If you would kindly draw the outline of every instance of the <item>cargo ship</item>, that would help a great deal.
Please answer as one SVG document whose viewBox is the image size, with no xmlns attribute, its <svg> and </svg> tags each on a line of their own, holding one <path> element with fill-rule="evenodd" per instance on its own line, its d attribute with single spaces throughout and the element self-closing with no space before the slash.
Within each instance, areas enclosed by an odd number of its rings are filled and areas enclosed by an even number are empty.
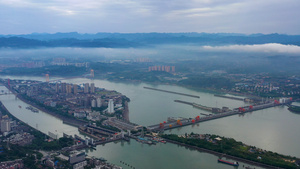
<svg viewBox="0 0 300 169">
<path fill-rule="evenodd" d="M 231 162 L 220 159 L 218 159 L 218 162 L 230 165 L 235 166 L 239 166 L 239 163 L 237 162 Z"/>
</svg>

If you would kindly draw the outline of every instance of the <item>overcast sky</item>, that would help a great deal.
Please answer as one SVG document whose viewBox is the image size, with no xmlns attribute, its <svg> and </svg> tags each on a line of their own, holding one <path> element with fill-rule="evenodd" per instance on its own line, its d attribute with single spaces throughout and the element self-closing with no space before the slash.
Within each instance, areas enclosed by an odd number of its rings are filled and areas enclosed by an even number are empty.
<svg viewBox="0 0 300 169">
<path fill-rule="evenodd" d="M 138 32 L 201 32 L 216 33 L 220 32 L 229 33 L 271 33 L 300 34 L 300 0 L 0 0 L 0 34 L 26 34 L 36 32 L 40 33 L 73 32 L 86 33 L 109 32 L 131 33 Z"/>
</svg>

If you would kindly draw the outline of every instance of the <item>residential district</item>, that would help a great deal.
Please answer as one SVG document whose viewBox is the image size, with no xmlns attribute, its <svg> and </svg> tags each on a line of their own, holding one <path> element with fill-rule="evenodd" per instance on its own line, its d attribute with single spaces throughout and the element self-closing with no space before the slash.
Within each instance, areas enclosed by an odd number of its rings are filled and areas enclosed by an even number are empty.
<svg viewBox="0 0 300 169">
<path fill-rule="evenodd" d="M 124 136 L 125 132 L 115 133 L 122 130 L 127 130 L 130 136 L 130 130 L 136 130 L 140 127 L 128 121 L 128 103 L 129 99 L 125 96 L 115 91 L 111 91 L 96 87 L 94 83 L 86 83 L 82 85 L 70 84 L 58 82 L 52 83 L 43 83 L 38 81 L 22 80 L 5 80 L 6 85 L 17 97 L 33 106 L 28 106 L 25 108 L 19 105 L 19 110 L 26 109 L 39 114 L 39 110 L 43 110 L 60 118 L 66 123 L 76 126 L 80 126 L 78 131 L 91 137 L 89 138 L 82 138 L 78 135 L 72 136 L 64 133 L 63 138 L 72 140 L 72 144 L 68 144 L 57 151 L 52 151 L 47 153 L 41 150 L 38 152 L 43 154 L 43 157 L 38 159 L 37 155 L 34 152 L 35 164 L 39 161 L 41 162 L 36 166 L 67 168 L 71 166 L 74 168 L 81 168 L 85 167 L 92 168 L 122 168 L 105 162 L 105 159 L 100 159 L 92 157 L 86 157 L 85 153 L 79 150 L 91 147 L 92 149 L 95 145 L 124 139 L 128 141 Z M 0 116 L 1 126 L 1 136 L 0 157 L 2 162 L 6 159 L 7 153 L 11 153 L 12 145 L 20 146 L 29 148 L 32 144 L 33 140 L 40 140 L 42 144 L 46 143 L 53 144 L 58 138 L 57 134 L 50 132 L 46 135 L 37 134 L 32 128 L 12 117 L 1 102 Z M 22 158 L 15 160 L 9 160 L 0 164 L 0 168 L 24 168 L 24 161 Z M 60 160 L 67 160 L 69 164 L 60 164 Z M 1 92 L 2 95 L 10 94 L 3 90 Z M 57 150 L 57 148 L 45 148 L 48 150 Z M 38 146 L 34 148 L 42 148 Z"/>
</svg>

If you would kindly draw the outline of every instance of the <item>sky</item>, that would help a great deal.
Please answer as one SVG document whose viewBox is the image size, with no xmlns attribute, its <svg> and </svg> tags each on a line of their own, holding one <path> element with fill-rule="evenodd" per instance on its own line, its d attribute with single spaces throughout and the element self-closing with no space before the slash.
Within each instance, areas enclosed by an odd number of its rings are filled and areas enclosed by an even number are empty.
<svg viewBox="0 0 300 169">
<path fill-rule="evenodd" d="M 263 33 L 300 34 L 300 0 L 0 0 L 0 34 L 19 34 L 42 33 L 71 32 L 87 33 L 108 32 L 132 33 L 163 32 L 188 32 L 227 33 L 242 33 L 246 34 Z"/>
</svg>

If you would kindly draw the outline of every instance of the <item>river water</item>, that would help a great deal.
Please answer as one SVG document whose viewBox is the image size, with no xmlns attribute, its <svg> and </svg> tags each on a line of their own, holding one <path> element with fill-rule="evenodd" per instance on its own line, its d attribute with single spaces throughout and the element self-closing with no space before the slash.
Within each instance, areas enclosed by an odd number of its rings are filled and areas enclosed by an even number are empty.
<svg viewBox="0 0 300 169">
<path fill-rule="evenodd" d="M 227 137 L 231 137 L 239 141 L 267 150 L 289 155 L 300 157 L 300 148 L 299 144 L 300 136 L 300 125 L 298 122 L 300 119 L 300 115 L 288 111 L 286 107 L 274 107 L 246 114 L 242 116 L 237 115 L 215 120 L 205 122 L 168 131 L 165 133 L 172 133 L 181 134 L 193 132 L 203 134 L 207 133 L 211 134 L 215 134 Z M 129 108 L 129 112 L 130 121 L 139 124 L 146 126 L 166 121 L 168 117 L 197 117 L 201 113 L 210 114 L 208 112 L 194 108 L 188 105 L 174 102 L 175 99 L 198 103 L 206 106 L 219 107 L 226 106 L 230 108 L 235 108 L 245 105 L 245 102 L 216 97 L 211 93 L 191 90 L 183 87 L 164 85 L 154 85 L 142 83 L 122 83 L 112 82 L 105 80 L 94 80 L 82 78 L 63 80 L 64 82 L 80 84 L 87 83 L 95 83 L 95 86 L 118 91 L 130 98 Z M 121 166 L 120 160 L 139 168 L 232 168 L 234 167 L 216 163 L 218 157 L 213 155 L 191 150 L 172 144 L 159 144 L 155 146 L 142 145 L 131 139 L 130 143 L 110 143 L 103 146 L 97 146 L 97 150 L 88 153 L 89 155 L 106 158 L 108 161 Z M 0 98 L 8 109 L 19 118 L 35 127 L 38 120 L 40 122 L 38 129 L 45 131 L 53 131 L 61 134 L 63 131 L 67 133 L 77 133 L 76 128 L 67 125 L 59 126 L 59 120 L 48 115 L 44 115 L 36 116 L 43 113 L 37 113 L 30 115 L 37 118 L 22 117 L 22 112 L 18 105 L 24 106 L 12 96 L 7 97 L 1 96 Z M 179 95 L 145 89 L 144 86 L 201 96 L 200 99 Z M 9 77 L 12 79 L 21 79 L 44 80 L 44 77 Z M 46 121 L 51 124 L 46 126 Z M 8 78 L 4 76 L 0 78 Z"/>
</svg>

